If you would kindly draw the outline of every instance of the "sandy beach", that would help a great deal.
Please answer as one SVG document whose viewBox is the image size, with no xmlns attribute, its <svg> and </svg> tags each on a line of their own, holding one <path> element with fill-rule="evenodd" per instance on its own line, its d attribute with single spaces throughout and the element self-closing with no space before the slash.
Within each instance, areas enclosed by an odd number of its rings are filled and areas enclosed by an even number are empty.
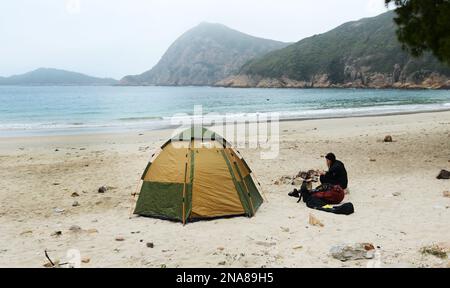
<svg viewBox="0 0 450 288">
<path fill-rule="evenodd" d="M 8 138 L 0 138 L 0 267 L 42 267 L 47 261 L 44 254 L 46 249 L 52 259 L 64 262 L 68 249 L 78 249 L 84 262 L 81 267 L 364 267 L 375 264 L 382 267 L 449 267 L 450 260 L 422 254 L 419 249 L 432 244 L 450 245 L 450 198 L 443 197 L 443 191 L 450 191 L 450 180 L 436 180 L 440 169 L 450 169 L 450 112 L 390 116 L 281 122 L 280 155 L 276 160 L 260 160 L 260 150 L 239 149 L 261 183 L 267 202 L 262 205 L 255 218 L 235 218 L 193 223 L 186 225 L 142 217 L 130 217 L 130 209 L 134 203 L 130 195 L 135 191 L 140 177 L 153 152 L 171 136 L 172 130 L 147 131 L 112 134 Z M 350 193 L 345 200 L 354 203 L 356 212 L 350 216 L 340 216 L 312 210 L 286 195 L 295 188 L 289 184 L 275 184 L 282 176 L 294 176 L 301 170 L 326 169 L 323 155 L 332 151 L 346 164 L 350 180 Z M 375 261 L 362 260 L 342 262 L 330 256 L 330 248 L 338 244 L 370 242 L 378 249 Z M 325 227 L 311 226 L 308 221 L 310 213 L 319 219 Z M 385 135 L 392 135 L 394 143 L 383 143 Z M 98 188 L 104 185 L 109 187 L 105 194 L 99 194 Z M 75 200 L 80 206 L 72 207 Z M 82 229 L 74 229 L 74 224 Z"/>
</svg>

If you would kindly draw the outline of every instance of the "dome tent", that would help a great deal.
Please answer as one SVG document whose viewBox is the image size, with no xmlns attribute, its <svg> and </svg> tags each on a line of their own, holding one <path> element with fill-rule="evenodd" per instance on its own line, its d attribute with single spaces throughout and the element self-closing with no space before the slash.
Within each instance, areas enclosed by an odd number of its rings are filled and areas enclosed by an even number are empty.
<svg viewBox="0 0 450 288">
<path fill-rule="evenodd" d="M 263 202 L 261 195 L 252 175 L 252 172 L 245 161 L 235 149 L 224 139 L 214 132 L 202 127 L 191 127 L 168 141 L 162 146 L 160 152 L 153 155 L 142 176 L 142 184 L 134 213 L 143 216 L 179 221 L 184 223 L 195 220 L 237 216 L 245 216 L 252 217 Z"/>
</svg>

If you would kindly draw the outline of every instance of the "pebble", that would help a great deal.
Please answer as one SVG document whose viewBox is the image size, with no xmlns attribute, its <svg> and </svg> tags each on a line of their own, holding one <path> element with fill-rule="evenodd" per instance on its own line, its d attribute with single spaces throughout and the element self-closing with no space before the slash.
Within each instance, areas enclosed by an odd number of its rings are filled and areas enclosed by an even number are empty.
<svg viewBox="0 0 450 288">
<path fill-rule="evenodd" d="M 62 234 L 62 232 L 60 231 L 56 231 L 52 233 L 51 236 L 61 236 Z"/>
<path fill-rule="evenodd" d="M 116 241 L 121 242 L 125 241 L 125 238 L 121 236 L 117 236 L 115 239 Z"/>
<path fill-rule="evenodd" d="M 80 206 L 80 205 L 78 201 L 74 201 L 72 205 L 72 207 L 76 207 Z"/>
<path fill-rule="evenodd" d="M 393 140 L 392 136 L 389 135 L 385 137 L 384 140 L 385 143 L 392 143 L 393 141 Z"/>
<path fill-rule="evenodd" d="M 149 248 L 154 248 L 154 243 L 150 242 L 149 242 L 145 244 L 147 245 L 146 246 Z"/>
<path fill-rule="evenodd" d="M 391 194 L 395 197 L 397 197 L 401 196 L 401 192 L 394 192 Z"/>
<path fill-rule="evenodd" d="M 98 193 L 104 193 L 108 190 L 106 186 L 103 186 L 98 189 Z"/>
<path fill-rule="evenodd" d="M 332 257 L 343 262 L 352 260 L 356 260 L 373 259 L 375 252 L 375 248 L 373 244 L 367 243 L 358 243 L 354 244 L 342 244 L 334 246 L 330 249 L 330 253 Z"/>
<path fill-rule="evenodd" d="M 85 257 L 83 258 L 82 258 L 81 262 L 86 264 L 90 262 L 91 259 L 89 257 Z"/>
<path fill-rule="evenodd" d="M 71 197 L 79 197 L 80 195 L 76 192 L 75 192 L 71 194 Z"/>
</svg>

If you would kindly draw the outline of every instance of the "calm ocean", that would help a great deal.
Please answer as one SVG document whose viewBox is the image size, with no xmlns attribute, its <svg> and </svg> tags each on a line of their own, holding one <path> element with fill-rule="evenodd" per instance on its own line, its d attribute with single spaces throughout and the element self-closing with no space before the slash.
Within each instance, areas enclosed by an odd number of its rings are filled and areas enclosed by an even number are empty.
<svg viewBox="0 0 450 288">
<path fill-rule="evenodd" d="M 63 134 L 87 133 L 101 131 L 109 132 L 128 130 L 138 131 L 163 128 L 169 126 L 171 116 L 180 113 L 193 114 L 195 105 L 203 105 L 203 113 L 213 112 L 222 114 L 231 113 L 239 115 L 250 113 L 279 112 L 282 119 L 302 119 L 375 115 L 444 110 L 450 110 L 450 91 L 413 90 L 415 91 L 398 90 L 294 89 L 236 89 L 201 87 L 88 87 L 64 86 L 66 87 L 40 86 L 21 87 L 15 86 L 0 86 L 0 136 Z"/>
</svg>

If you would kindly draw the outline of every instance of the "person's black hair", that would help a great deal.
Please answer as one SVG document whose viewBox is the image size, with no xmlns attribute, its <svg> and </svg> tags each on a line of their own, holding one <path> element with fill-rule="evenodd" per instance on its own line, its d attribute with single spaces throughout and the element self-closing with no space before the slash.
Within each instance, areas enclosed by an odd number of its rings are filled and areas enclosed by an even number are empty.
<svg viewBox="0 0 450 288">
<path fill-rule="evenodd" d="M 331 162 L 335 162 L 336 161 L 336 157 L 335 154 L 331 153 L 328 153 L 325 158 L 331 161 Z"/>
</svg>

